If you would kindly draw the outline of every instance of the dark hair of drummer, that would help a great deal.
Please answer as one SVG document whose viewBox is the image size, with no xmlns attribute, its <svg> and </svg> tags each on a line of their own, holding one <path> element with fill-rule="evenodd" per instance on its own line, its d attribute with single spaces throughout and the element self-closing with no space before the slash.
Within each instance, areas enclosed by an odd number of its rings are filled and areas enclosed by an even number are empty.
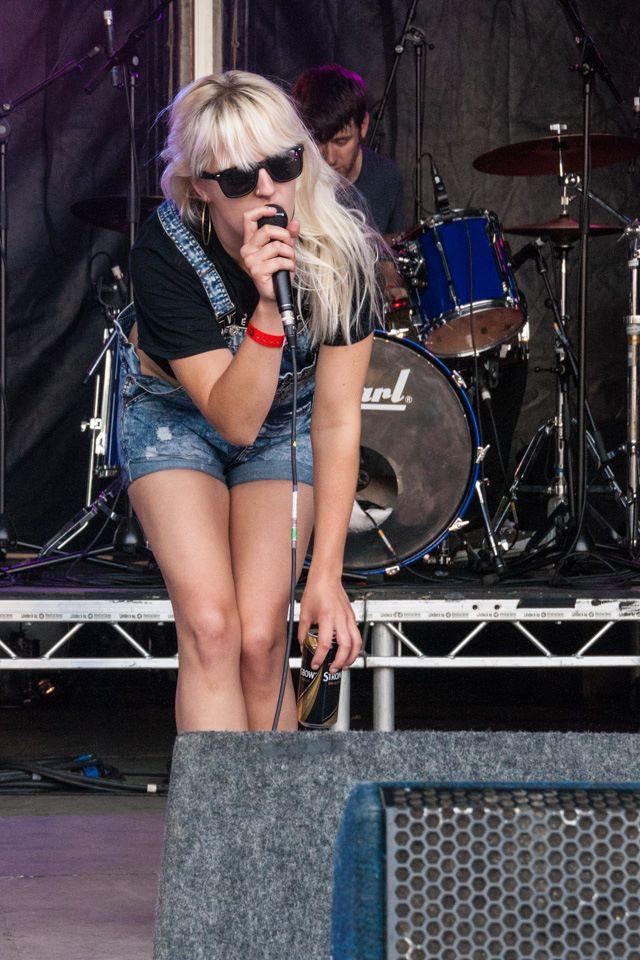
<svg viewBox="0 0 640 960">
<path fill-rule="evenodd" d="M 367 93 L 364 81 L 360 75 L 335 63 L 309 69 L 298 77 L 292 92 L 299 109 L 317 142 L 326 143 L 353 121 L 357 127 L 361 127 L 367 113 Z"/>
</svg>

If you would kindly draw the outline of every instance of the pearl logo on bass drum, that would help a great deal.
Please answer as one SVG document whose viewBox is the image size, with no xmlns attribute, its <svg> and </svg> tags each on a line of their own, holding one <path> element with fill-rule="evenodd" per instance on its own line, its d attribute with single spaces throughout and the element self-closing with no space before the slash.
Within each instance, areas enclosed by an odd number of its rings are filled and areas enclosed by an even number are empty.
<svg viewBox="0 0 640 960">
<path fill-rule="evenodd" d="M 364 387 L 361 406 L 362 410 L 384 410 L 401 412 L 406 410 L 406 406 L 412 402 L 412 397 L 404 394 L 404 390 L 406 386 L 410 372 L 410 367 L 400 370 L 394 388 L 384 387 Z"/>
</svg>

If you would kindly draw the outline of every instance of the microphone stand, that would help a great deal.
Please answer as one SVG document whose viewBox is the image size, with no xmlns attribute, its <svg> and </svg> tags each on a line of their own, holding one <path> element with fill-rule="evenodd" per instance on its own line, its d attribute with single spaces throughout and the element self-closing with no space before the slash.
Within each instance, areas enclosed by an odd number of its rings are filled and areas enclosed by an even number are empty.
<svg viewBox="0 0 640 960">
<path fill-rule="evenodd" d="M 162 19 L 163 12 L 174 0 L 161 0 L 149 16 L 132 30 L 123 44 L 108 57 L 95 75 L 84 87 L 86 93 L 91 95 L 114 67 L 122 67 L 124 79 L 122 86 L 125 92 L 129 125 L 129 177 L 127 199 L 127 213 L 129 249 L 134 245 L 140 218 L 140 195 L 137 171 L 137 158 L 135 136 L 135 100 L 136 82 L 139 76 L 140 58 L 138 52 L 138 43 L 153 24 Z M 129 297 L 133 299 L 133 287 L 129 275 Z"/>
<path fill-rule="evenodd" d="M 586 510 L 587 487 L 586 436 L 586 417 L 587 298 L 589 227 L 590 146 L 591 95 L 595 77 L 599 74 L 608 86 L 617 102 L 621 103 L 622 99 L 600 54 L 580 17 L 573 0 L 558 0 L 581 53 L 580 63 L 571 66 L 570 70 L 581 75 L 583 82 L 582 100 L 583 132 L 582 192 L 580 211 L 580 232 L 578 326 L 579 356 L 577 391 L 577 470 L 576 521 L 572 534 L 572 540 L 561 562 L 565 561 L 576 549 L 585 551 L 586 547 L 581 537 Z"/>
<path fill-rule="evenodd" d="M 136 108 L 136 82 L 139 77 L 140 61 L 138 50 L 138 43 L 154 23 L 162 19 L 163 12 L 174 0 L 161 0 L 149 16 L 132 30 L 125 41 L 107 58 L 93 78 L 84 87 L 86 93 L 91 94 L 111 71 L 115 67 L 121 67 L 123 76 L 122 87 L 125 93 L 128 118 L 129 138 L 129 175 L 127 195 L 127 213 L 129 253 L 134 245 L 140 221 L 140 195 L 135 134 L 136 130 L 135 118 Z M 140 553 L 144 546 L 144 540 L 141 529 L 135 517 L 130 503 L 127 497 L 127 514 L 119 523 L 114 536 L 114 547 L 130 554 Z M 130 269 L 128 275 L 129 300 L 133 301 L 133 287 Z"/>
<path fill-rule="evenodd" d="M 126 513 L 115 513 L 115 506 L 122 492 L 122 483 L 117 477 L 105 488 L 44 545 L 35 561 L 28 567 L 21 565 L 20 570 L 39 568 L 63 561 L 65 557 L 70 560 L 85 559 L 96 562 L 104 562 L 100 554 L 114 550 L 131 556 L 142 555 L 145 543 L 142 532 L 127 497 Z M 162 18 L 162 13 L 173 0 L 163 0 L 146 19 L 132 30 L 123 44 L 104 61 L 95 75 L 84 87 L 85 93 L 92 94 L 114 67 L 121 67 L 122 81 L 117 85 L 124 89 L 128 114 L 129 175 L 127 193 L 127 214 L 129 250 L 135 241 L 140 217 L 140 196 L 136 146 L 135 95 L 140 63 L 137 45 L 149 27 Z M 102 514 L 117 525 L 112 544 L 76 553 L 62 554 L 62 549 L 85 528 L 93 517 Z M 108 357 L 115 333 L 115 329 L 107 331 L 107 338 L 85 379 L 85 384 L 95 372 L 103 357 Z M 118 384 L 118 360 L 117 349 L 113 350 L 112 383 Z M 134 297 L 129 270 L 128 289 L 129 302 Z"/>
<path fill-rule="evenodd" d="M 424 48 L 433 49 L 433 44 L 427 44 L 425 32 L 420 28 L 412 26 L 407 33 L 407 39 L 414 45 L 415 57 L 415 81 L 416 89 L 415 112 L 415 183 L 414 220 L 417 224 L 421 220 L 423 211 L 422 200 L 422 160 L 423 154 L 422 150 L 423 132 L 423 96 L 426 65 L 423 54 Z"/>
<path fill-rule="evenodd" d="M 15 109 L 67 74 L 75 70 L 83 70 L 87 62 L 99 53 L 102 47 L 95 45 L 80 59 L 72 59 L 48 77 L 13 100 L 3 100 L 0 104 L 0 557 L 4 557 L 8 547 L 17 544 L 14 526 L 6 513 L 5 498 L 6 486 L 7 393 L 6 386 L 6 335 L 8 308 L 8 239 L 9 217 L 8 193 L 6 187 L 6 164 L 7 150 L 11 132 L 11 126 L 7 118 Z M 33 546 L 19 542 L 19 546 Z"/>
<path fill-rule="evenodd" d="M 400 59 L 405 50 L 405 43 L 409 29 L 412 25 L 418 2 L 418 0 L 411 0 L 410 6 L 405 21 L 402 31 L 399 38 L 394 47 L 395 55 L 393 63 L 385 85 L 383 94 L 373 126 L 369 134 L 369 146 L 372 151 L 378 152 L 379 146 L 376 140 L 376 135 L 385 111 L 393 82 L 399 65 Z"/>
<path fill-rule="evenodd" d="M 427 42 L 425 33 L 422 28 L 412 25 L 418 0 L 412 0 L 400 37 L 395 46 L 395 58 L 385 85 L 383 96 L 369 138 L 370 149 L 377 153 L 380 143 L 375 139 L 384 114 L 400 60 L 408 42 L 413 44 L 415 52 L 415 81 L 416 89 L 415 112 L 415 195 L 414 206 L 416 222 L 420 221 L 422 214 L 422 175 L 423 99 L 425 71 L 424 49 L 433 50 L 435 45 Z"/>
</svg>

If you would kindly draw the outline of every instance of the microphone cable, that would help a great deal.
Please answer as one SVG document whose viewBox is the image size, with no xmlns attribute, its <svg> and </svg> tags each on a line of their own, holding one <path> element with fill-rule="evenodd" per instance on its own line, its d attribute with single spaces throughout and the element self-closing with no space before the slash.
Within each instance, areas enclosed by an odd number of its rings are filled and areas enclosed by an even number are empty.
<svg viewBox="0 0 640 960">
<path fill-rule="evenodd" d="M 292 499 L 291 516 L 291 566 L 286 648 L 282 668 L 280 687 L 271 732 L 277 732 L 282 708 L 289 668 L 289 659 L 293 641 L 297 554 L 298 496 L 297 461 L 297 416 L 298 394 L 297 330 L 291 281 L 285 282 L 286 271 L 277 271 L 273 277 L 274 291 L 277 305 L 281 316 L 285 338 L 291 355 L 292 373 L 292 416 L 290 440 L 291 454 Z M 286 211 L 278 204 L 268 203 L 274 210 L 274 216 L 259 218 L 258 228 L 268 224 L 286 227 L 288 223 Z"/>
<path fill-rule="evenodd" d="M 287 339 L 291 356 L 293 381 L 292 404 L 292 417 L 290 437 L 291 459 L 292 497 L 291 516 L 291 565 L 289 603 L 289 609 L 287 623 L 287 639 L 282 669 L 280 686 L 277 704 L 272 726 L 271 732 L 277 732 L 279 723 L 289 670 L 289 660 L 293 641 L 297 554 L 298 492 L 297 463 L 297 415 L 298 393 L 297 338 L 295 326 Z"/>
</svg>

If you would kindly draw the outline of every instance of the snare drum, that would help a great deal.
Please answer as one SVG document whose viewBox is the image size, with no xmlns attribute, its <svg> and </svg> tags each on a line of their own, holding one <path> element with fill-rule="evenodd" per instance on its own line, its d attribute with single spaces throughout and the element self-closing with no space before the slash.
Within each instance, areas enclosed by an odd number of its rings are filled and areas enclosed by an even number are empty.
<svg viewBox="0 0 640 960">
<path fill-rule="evenodd" d="M 512 338 L 526 322 L 526 313 L 506 254 L 501 226 L 494 212 L 478 210 L 460 210 L 432 217 L 404 235 L 397 243 L 400 253 L 399 262 L 406 276 L 411 278 L 417 296 L 422 323 L 422 341 L 429 350 L 441 357 L 462 357 L 484 352 Z"/>
</svg>

